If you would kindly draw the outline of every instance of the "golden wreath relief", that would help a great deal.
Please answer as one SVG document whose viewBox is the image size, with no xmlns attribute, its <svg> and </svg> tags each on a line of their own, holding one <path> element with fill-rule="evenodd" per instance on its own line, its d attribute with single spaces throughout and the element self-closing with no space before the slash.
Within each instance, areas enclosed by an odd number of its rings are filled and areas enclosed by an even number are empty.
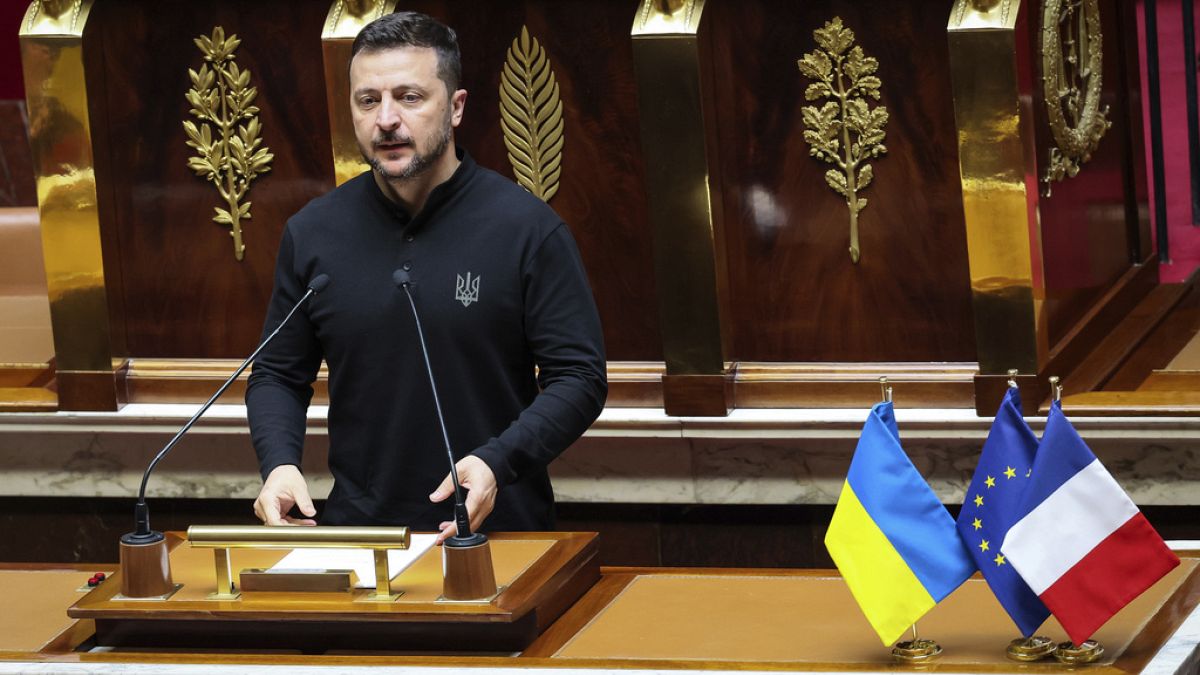
<svg viewBox="0 0 1200 675">
<path fill-rule="evenodd" d="M 1077 175 L 1083 163 L 1089 160 L 1112 123 L 1108 119 L 1108 106 L 1101 106 L 1103 53 L 1099 0 L 1046 0 L 1043 4 L 1041 46 L 1043 89 L 1048 121 L 1056 147 L 1052 147 L 1044 180 L 1048 196 L 1051 183 Z"/>
<path fill-rule="evenodd" d="M 227 208 L 215 207 L 214 223 L 230 226 L 236 260 L 243 261 L 245 249 L 242 234 L 242 221 L 251 219 L 251 201 L 242 201 L 248 194 L 251 182 L 259 175 L 269 171 L 273 156 L 260 138 L 259 108 L 253 104 L 258 90 L 250 84 L 250 71 L 239 68 L 232 55 L 241 42 L 235 34 L 225 38 L 224 28 L 216 26 L 210 36 L 200 36 L 193 41 L 205 56 L 200 71 L 188 70 L 192 86 L 185 96 L 191 105 L 190 114 L 199 119 L 199 124 L 188 119 L 182 123 L 189 140 L 185 143 L 196 150 L 196 155 L 188 159 L 188 165 L 195 173 L 214 184 Z"/>
<path fill-rule="evenodd" d="M 853 31 L 844 27 L 839 16 L 813 32 L 818 49 L 804 55 L 797 63 L 801 73 L 814 81 L 804 90 L 807 101 L 829 100 L 820 107 L 806 106 L 801 109 L 805 126 L 804 137 L 810 146 L 810 155 L 836 166 L 825 173 L 827 184 L 847 201 L 850 219 L 850 258 L 856 264 L 861 256 L 858 226 L 859 213 L 867 206 L 867 199 L 859 195 L 873 180 L 873 167 L 866 161 L 886 153 L 885 141 L 888 112 L 883 105 L 870 106 L 868 99 L 880 100 L 881 80 L 875 74 L 878 69 L 877 59 L 866 56 L 860 46 L 852 46 L 855 38 Z"/>
</svg>

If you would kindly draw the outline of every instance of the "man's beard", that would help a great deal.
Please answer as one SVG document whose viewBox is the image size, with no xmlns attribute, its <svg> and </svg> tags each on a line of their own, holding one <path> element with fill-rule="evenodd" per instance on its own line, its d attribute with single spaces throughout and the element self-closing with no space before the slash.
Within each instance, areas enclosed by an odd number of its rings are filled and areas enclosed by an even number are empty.
<svg viewBox="0 0 1200 675">
<path fill-rule="evenodd" d="M 390 181 L 402 181 L 411 179 L 425 172 L 445 153 L 452 138 L 452 130 L 448 115 L 439 137 L 435 140 L 432 149 L 427 153 L 416 152 L 416 146 L 412 139 L 404 139 L 397 135 L 394 131 L 385 133 L 372 141 L 373 144 L 402 142 L 410 144 L 414 150 L 414 154 L 406 167 L 397 172 L 390 172 L 386 170 L 382 161 L 374 155 L 370 156 L 360 147 L 364 160 L 384 179 Z"/>
</svg>

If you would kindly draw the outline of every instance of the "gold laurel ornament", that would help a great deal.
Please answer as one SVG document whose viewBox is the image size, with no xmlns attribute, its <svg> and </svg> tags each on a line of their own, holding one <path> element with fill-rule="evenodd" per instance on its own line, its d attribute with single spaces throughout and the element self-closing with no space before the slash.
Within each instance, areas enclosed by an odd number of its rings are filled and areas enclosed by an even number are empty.
<svg viewBox="0 0 1200 675">
<path fill-rule="evenodd" d="M 236 260 L 243 261 L 245 249 L 242 236 L 242 221 L 251 219 L 251 201 L 243 201 L 249 192 L 250 184 L 258 175 L 268 172 L 274 156 L 262 142 L 258 107 L 253 104 L 257 94 L 256 88 L 250 85 L 250 71 L 238 67 L 233 54 L 241 42 L 235 34 L 225 38 L 224 28 L 216 26 L 210 36 L 201 36 L 193 40 L 205 57 L 199 71 L 188 69 L 192 85 L 185 97 L 191 105 L 190 114 L 200 121 L 184 120 L 183 125 L 188 140 L 185 144 L 196 150 L 196 155 L 188 159 L 189 168 L 216 187 L 227 208 L 216 207 L 213 222 L 230 227 Z"/>
<path fill-rule="evenodd" d="M 814 81 L 804 90 L 807 101 L 828 100 L 821 107 L 805 106 L 801 112 L 806 129 L 803 135 L 810 146 L 810 155 L 836 166 L 825 173 L 827 184 L 847 201 L 850 219 L 850 258 L 856 264 L 861 256 L 858 232 L 858 216 L 867 204 L 868 199 L 858 196 L 873 180 L 873 167 L 867 160 L 881 156 L 887 151 L 884 143 L 889 111 L 882 105 L 870 106 L 868 99 L 879 102 L 881 81 L 875 74 L 879 65 L 875 58 L 866 56 L 861 47 L 853 45 L 855 38 L 853 31 L 844 26 L 840 17 L 835 17 L 813 33 L 818 49 L 804 55 L 797 63 L 800 73 Z"/>
<path fill-rule="evenodd" d="M 520 36 L 514 39 L 507 53 L 500 84 L 500 112 L 504 143 L 518 183 L 547 203 L 558 191 L 564 141 L 564 125 L 558 84 L 544 49 L 535 38 L 531 37 L 526 27 L 522 26 Z"/>
</svg>

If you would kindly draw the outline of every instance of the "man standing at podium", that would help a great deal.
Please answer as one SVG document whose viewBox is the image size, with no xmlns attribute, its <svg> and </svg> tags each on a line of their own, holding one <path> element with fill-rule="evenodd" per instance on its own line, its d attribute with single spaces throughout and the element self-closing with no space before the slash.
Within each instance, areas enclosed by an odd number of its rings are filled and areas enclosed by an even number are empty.
<svg viewBox="0 0 1200 675">
<path fill-rule="evenodd" d="M 370 170 L 309 203 L 286 223 L 263 335 L 276 328 L 316 275 L 329 274 L 331 284 L 297 313 L 255 363 L 246 394 L 250 427 L 264 482 L 254 510 L 264 523 L 401 525 L 453 535 L 449 467 L 415 321 L 405 293 L 393 280 L 399 269 L 410 279 L 460 479 L 464 486 L 473 530 L 545 530 L 554 528 L 553 497 L 546 466 L 585 431 L 603 409 L 607 388 L 602 332 L 586 274 L 570 230 L 548 206 L 507 179 L 479 165 L 454 142 L 454 130 L 462 121 L 467 92 L 460 88 L 460 55 L 454 31 L 423 14 L 406 12 L 386 16 L 364 27 L 352 45 L 349 97 L 357 140 Z M 335 482 L 322 514 L 316 514 L 300 467 L 307 409 L 322 358 L 329 367 L 329 466 Z M 295 507 L 303 517 L 287 515 Z"/>
</svg>

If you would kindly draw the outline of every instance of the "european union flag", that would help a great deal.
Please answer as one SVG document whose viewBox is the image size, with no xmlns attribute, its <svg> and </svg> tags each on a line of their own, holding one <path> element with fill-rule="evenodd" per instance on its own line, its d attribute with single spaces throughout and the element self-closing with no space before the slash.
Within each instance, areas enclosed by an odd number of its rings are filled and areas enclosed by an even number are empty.
<svg viewBox="0 0 1200 675">
<path fill-rule="evenodd" d="M 957 521 L 957 528 L 994 594 L 1025 637 L 1031 636 L 1049 616 L 1049 610 L 1004 557 L 1000 549 L 1009 530 L 1024 514 L 1018 511 L 1022 494 L 1028 482 L 1039 441 L 1022 417 L 1019 391 L 1015 388 L 1009 388 L 1001 403 L 981 454 L 979 462 Z"/>
</svg>

